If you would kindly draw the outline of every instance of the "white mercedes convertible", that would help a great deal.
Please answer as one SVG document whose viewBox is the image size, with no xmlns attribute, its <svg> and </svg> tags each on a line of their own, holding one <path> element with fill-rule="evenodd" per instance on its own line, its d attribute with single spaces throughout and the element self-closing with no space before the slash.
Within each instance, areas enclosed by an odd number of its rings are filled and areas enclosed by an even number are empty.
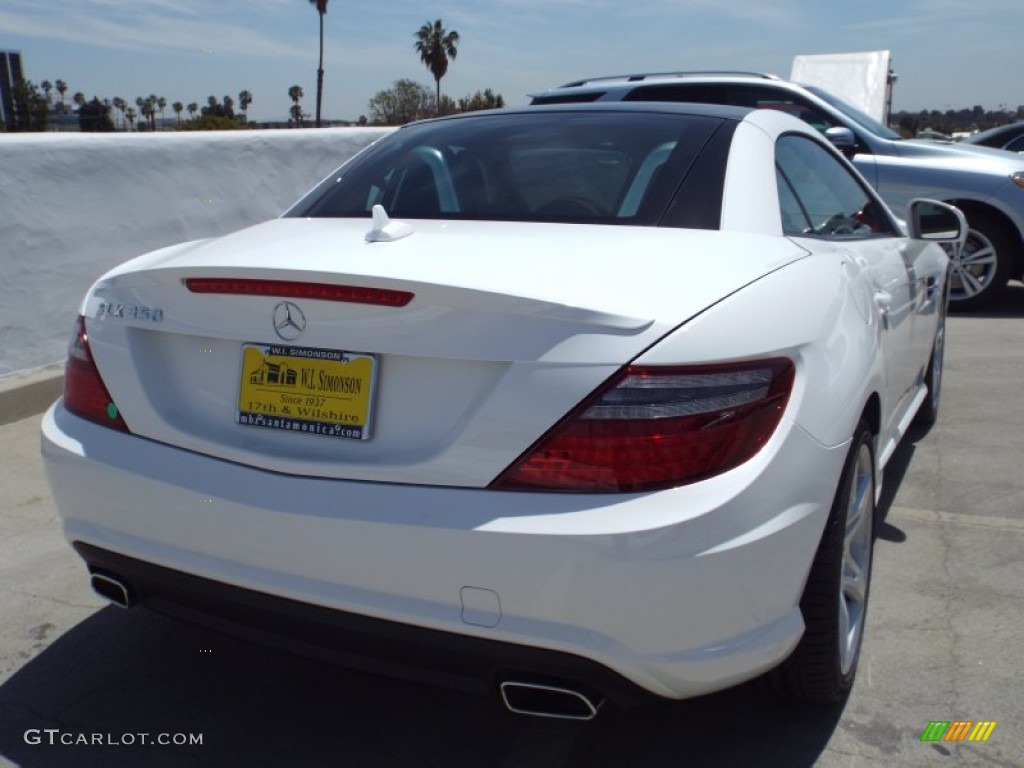
<svg viewBox="0 0 1024 768">
<path fill-rule="evenodd" d="M 779 691 L 802 700 L 835 701 L 850 690 L 862 642 L 872 566 L 873 522 L 883 469 L 913 420 L 934 421 L 939 404 L 949 261 L 967 229 L 957 209 L 919 199 L 898 220 L 858 174 L 813 128 L 779 111 L 685 104 L 613 103 L 530 108 L 463 115 L 403 127 L 344 164 L 280 218 L 216 239 L 185 243 L 141 256 L 103 275 L 84 297 L 71 341 L 63 396 L 44 417 L 42 451 L 67 538 L 87 564 L 95 590 L 121 606 L 137 605 L 366 669 L 489 689 L 516 713 L 587 719 L 607 700 L 629 704 L 648 695 L 683 699 L 768 674 Z"/>
</svg>

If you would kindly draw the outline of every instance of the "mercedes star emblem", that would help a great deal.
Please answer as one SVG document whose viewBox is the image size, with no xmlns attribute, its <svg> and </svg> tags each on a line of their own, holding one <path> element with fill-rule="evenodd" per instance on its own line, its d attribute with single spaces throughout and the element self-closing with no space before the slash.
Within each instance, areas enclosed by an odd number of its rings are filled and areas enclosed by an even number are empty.
<svg viewBox="0 0 1024 768">
<path fill-rule="evenodd" d="M 277 304 L 274 309 L 273 316 L 273 323 L 275 331 L 280 338 L 287 341 L 296 339 L 304 332 L 306 325 L 306 319 L 301 309 L 294 303 L 286 301 Z"/>
</svg>

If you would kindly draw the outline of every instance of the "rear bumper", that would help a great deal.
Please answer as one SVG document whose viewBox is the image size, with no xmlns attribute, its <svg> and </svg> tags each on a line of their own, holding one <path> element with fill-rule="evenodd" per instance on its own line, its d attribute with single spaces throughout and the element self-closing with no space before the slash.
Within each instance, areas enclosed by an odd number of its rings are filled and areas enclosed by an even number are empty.
<svg viewBox="0 0 1024 768">
<path fill-rule="evenodd" d="M 43 458 L 67 536 L 93 569 L 133 579 L 143 603 L 185 618 L 268 641 L 284 639 L 304 652 L 375 671 L 389 671 L 374 649 L 400 647 L 405 676 L 430 681 L 432 668 L 490 684 L 506 672 L 571 681 L 621 701 L 633 699 L 637 689 L 673 698 L 698 695 L 750 679 L 780 662 L 794 647 L 804 628 L 797 605 L 845 457 L 846 446 L 825 449 L 788 421 L 749 463 L 711 480 L 664 492 L 621 495 L 532 494 L 314 479 L 277 474 L 222 461 L 110 430 L 72 416 L 58 401 L 43 418 Z M 412 650 L 387 638 L 413 636 Z"/>
<path fill-rule="evenodd" d="M 73 545 L 92 573 L 110 574 L 129 586 L 131 603 L 226 634 L 339 665 L 431 685 L 437 685 L 473 693 L 496 695 L 501 681 L 526 679 L 537 682 L 584 684 L 584 689 L 596 699 L 607 697 L 621 706 L 639 704 L 651 694 L 599 664 L 570 654 L 418 627 L 354 614 L 253 591 L 158 566 L 79 542 Z"/>
</svg>

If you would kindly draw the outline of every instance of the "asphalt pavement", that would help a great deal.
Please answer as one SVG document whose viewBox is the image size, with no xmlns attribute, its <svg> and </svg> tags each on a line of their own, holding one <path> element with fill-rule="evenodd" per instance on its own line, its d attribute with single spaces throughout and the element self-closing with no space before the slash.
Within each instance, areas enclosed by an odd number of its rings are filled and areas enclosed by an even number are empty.
<svg viewBox="0 0 1024 768">
<path fill-rule="evenodd" d="M 1015 284 L 995 312 L 950 318 L 942 412 L 935 428 L 909 435 L 887 470 L 865 645 L 856 687 L 842 707 L 797 708 L 782 704 L 757 683 L 698 699 L 602 713 L 593 723 L 579 724 L 510 715 L 490 699 L 356 673 L 227 638 L 141 610 L 126 611 L 106 604 L 90 592 L 84 567 L 65 542 L 39 459 L 38 413 L 0 426 L 0 766 L 298 766 L 524 768 L 663 768 L 683 766 L 1024 766 L 1024 323 L 1024 287 Z M 930 721 L 996 721 L 986 743 L 921 742 Z"/>
</svg>

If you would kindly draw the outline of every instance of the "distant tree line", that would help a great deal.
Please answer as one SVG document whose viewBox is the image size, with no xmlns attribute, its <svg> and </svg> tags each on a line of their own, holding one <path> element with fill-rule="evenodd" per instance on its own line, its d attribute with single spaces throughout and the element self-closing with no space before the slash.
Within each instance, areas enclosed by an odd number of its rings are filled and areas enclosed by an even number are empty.
<svg viewBox="0 0 1024 768">
<path fill-rule="evenodd" d="M 457 31 L 447 29 L 441 19 L 424 23 L 414 34 L 414 50 L 435 81 L 434 93 L 410 79 L 397 80 L 390 89 L 378 92 L 369 102 L 370 119 L 361 115 L 357 124 L 396 125 L 432 116 L 504 106 L 504 99 L 489 88 L 456 100 L 441 94 L 441 81 L 458 54 L 460 36 Z M 133 107 L 122 97 L 101 100 L 96 96 L 89 102 L 81 91 L 72 98 L 77 107 L 80 129 L 84 131 L 142 130 L 158 130 L 157 113 L 162 127 L 166 127 L 167 98 L 153 94 L 136 97 Z M 52 115 L 71 115 L 66 102 L 67 83 L 61 80 L 41 82 L 40 89 L 28 82 L 20 82 L 15 89 L 14 115 L 7 131 L 43 131 L 50 127 Z M 253 99 L 250 91 L 242 90 L 237 103 L 240 114 L 235 111 L 236 101 L 228 95 L 219 99 L 212 94 L 202 108 L 195 101 L 185 106 L 181 101 L 170 104 L 176 116 L 175 127 L 179 130 L 237 129 L 248 122 L 247 110 Z M 329 0 L 308 0 L 319 16 L 319 51 L 315 116 L 315 125 L 322 125 L 321 107 L 323 91 L 324 22 Z M 305 127 L 308 116 L 302 109 L 303 88 L 295 84 L 287 90 L 292 103 L 289 112 L 289 126 Z M 60 100 L 55 103 L 52 96 L 55 89 Z M 187 109 L 189 117 L 183 121 L 181 113 Z"/>
<path fill-rule="evenodd" d="M 889 123 L 905 137 L 912 137 L 922 131 L 929 130 L 951 135 L 955 133 L 971 133 L 1018 121 L 1024 121 L 1024 105 L 1020 105 L 1014 110 L 1007 110 L 1003 104 L 996 110 L 985 110 L 981 105 L 976 105 L 969 109 L 923 110 L 915 112 L 905 111 L 893 112 Z"/>
<path fill-rule="evenodd" d="M 64 80 L 42 81 L 39 85 L 20 79 L 12 89 L 12 108 L 6 125 L 0 121 L 0 132 L 34 132 L 49 130 L 55 116 L 77 115 L 80 131 L 103 132 L 119 130 L 157 130 L 157 112 L 166 127 L 167 99 L 154 94 L 136 98 L 134 108 L 122 97 L 88 100 L 81 91 L 72 96 L 73 109 L 67 102 L 68 85 Z M 357 124 L 397 125 L 437 115 L 504 107 L 504 98 L 488 88 L 455 100 L 442 94 L 438 103 L 440 66 L 428 66 L 435 78 L 436 88 L 432 90 L 410 79 L 401 79 L 374 95 L 368 102 L 369 117 L 361 115 Z M 1017 121 L 1024 121 L 1024 104 L 1009 110 L 1003 105 L 992 111 L 976 105 L 971 108 L 938 110 L 898 111 L 892 114 L 889 124 L 907 138 L 927 129 L 947 134 L 970 133 Z M 250 90 L 241 90 L 236 100 L 226 95 L 219 99 L 211 94 L 205 106 L 177 101 L 170 105 L 176 116 L 175 127 L 180 130 L 237 129 L 248 124 L 247 110 L 254 100 Z M 305 127 L 308 116 L 302 109 L 303 88 L 295 84 L 288 89 L 290 126 Z M 421 32 L 435 32 L 435 25 L 425 25 Z M 421 55 L 425 62 L 437 60 L 431 55 Z"/>
<path fill-rule="evenodd" d="M 72 99 L 74 109 L 52 98 L 53 86 L 45 81 L 39 86 L 22 79 L 13 90 L 13 113 L 11 122 L 5 126 L 0 122 L 0 129 L 12 132 L 50 130 L 54 115 L 77 115 L 79 130 L 85 132 L 156 131 L 159 125 L 167 127 L 166 109 L 169 105 L 175 115 L 174 128 L 178 130 L 219 130 L 244 128 L 248 123 L 247 111 L 254 99 L 250 90 L 241 90 L 237 100 L 228 95 L 218 98 L 211 94 L 202 108 L 197 102 L 185 103 L 178 101 L 169 104 L 166 98 L 154 94 L 136 97 L 133 106 L 123 98 L 101 99 L 96 95 L 89 101 L 82 92 L 75 93 Z M 437 103 L 436 92 L 407 78 L 395 82 L 391 88 L 377 93 L 369 102 L 369 118 L 360 115 L 358 125 L 397 125 L 438 115 L 504 107 L 504 98 L 488 88 L 455 100 L 443 94 Z M 291 101 L 289 125 L 305 128 L 309 116 L 302 110 L 303 88 L 296 84 L 287 90 Z"/>
<path fill-rule="evenodd" d="M 169 105 L 166 98 L 155 94 L 136 98 L 134 108 L 122 97 L 101 99 L 96 95 L 89 101 L 83 92 L 76 92 L 72 98 L 73 108 L 66 101 L 67 83 L 61 80 L 55 82 L 43 81 L 38 85 L 23 79 L 15 83 L 12 92 L 12 110 L 6 125 L 0 120 L 0 131 L 17 132 L 35 132 L 49 130 L 55 123 L 64 124 L 77 113 L 78 129 L 83 132 L 97 132 L 157 130 L 157 113 L 163 128 L 167 127 L 166 108 L 170 106 L 176 115 L 175 127 L 181 130 L 202 130 L 218 128 L 241 128 L 248 122 L 247 111 L 254 98 L 250 90 L 241 90 L 237 102 L 240 113 L 234 111 L 236 102 L 228 95 L 219 100 L 214 96 L 209 96 L 207 106 L 201 109 L 196 101 L 186 105 L 179 101 Z M 181 113 L 187 110 L 190 117 L 183 122 Z M 59 100 L 53 99 L 54 90 L 59 96 Z"/>
<path fill-rule="evenodd" d="M 373 125 L 401 125 L 412 121 L 440 115 L 504 107 L 506 102 L 500 94 L 496 94 L 489 88 L 461 98 L 457 102 L 442 94 L 440 105 L 430 89 L 409 79 L 399 79 L 389 89 L 378 92 L 369 102 L 369 123 Z"/>
</svg>

